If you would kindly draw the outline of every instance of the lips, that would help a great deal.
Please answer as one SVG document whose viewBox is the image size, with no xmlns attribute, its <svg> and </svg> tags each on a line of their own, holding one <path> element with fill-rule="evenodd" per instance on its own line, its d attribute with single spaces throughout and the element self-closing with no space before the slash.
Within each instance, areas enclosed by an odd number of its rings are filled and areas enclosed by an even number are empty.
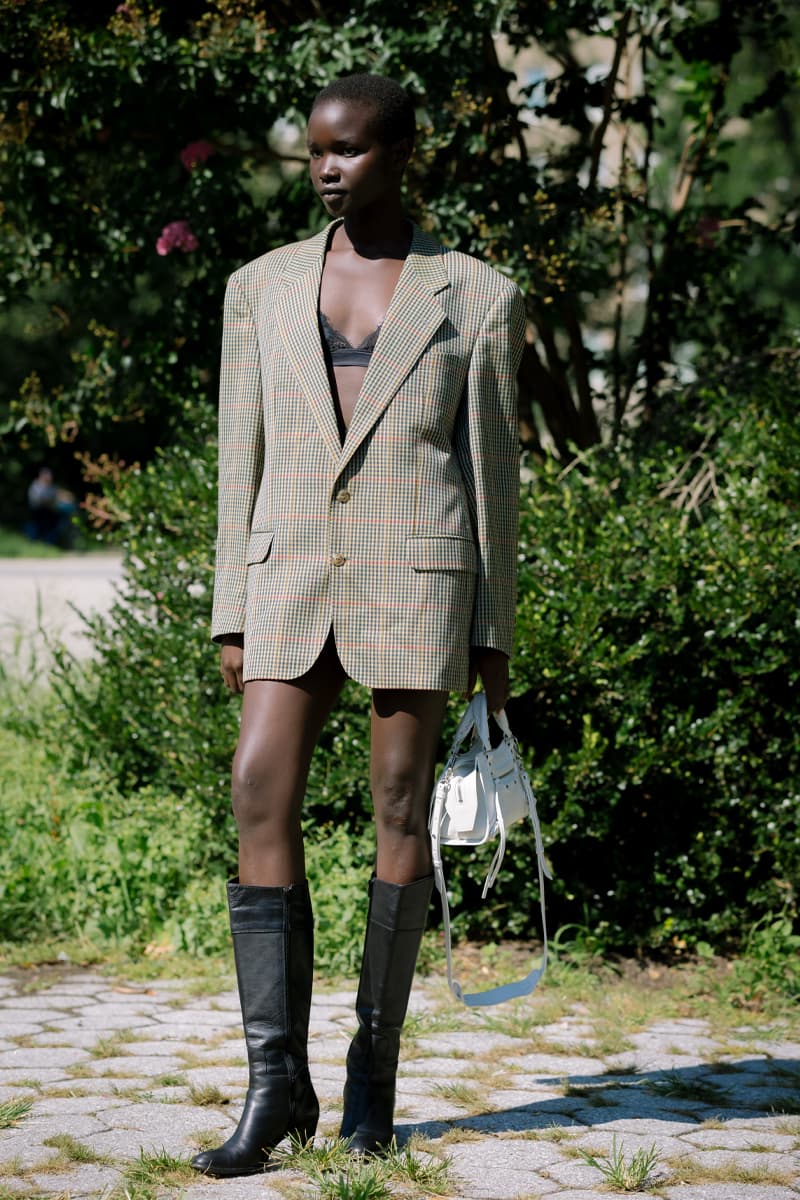
<svg viewBox="0 0 800 1200">
<path fill-rule="evenodd" d="M 326 189 L 322 190 L 320 194 L 324 197 L 337 197 L 345 195 L 346 193 L 344 189 Z"/>
</svg>

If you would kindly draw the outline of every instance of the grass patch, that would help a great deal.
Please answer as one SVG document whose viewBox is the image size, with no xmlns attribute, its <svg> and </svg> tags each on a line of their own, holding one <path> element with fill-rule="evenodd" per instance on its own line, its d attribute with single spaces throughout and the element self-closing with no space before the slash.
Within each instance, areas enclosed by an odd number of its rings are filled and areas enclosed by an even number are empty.
<svg viewBox="0 0 800 1200">
<path fill-rule="evenodd" d="M 450 1159 L 421 1148 L 420 1143 L 413 1141 L 401 1151 L 394 1140 L 385 1156 L 378 1158 L 359 1158 L 348 1154 L 347 1142 L 338 1139 L 326 1143 L 304 1145 L 294 1140 L 288 1150 L 275 1152 L 272 1159 L 278 1166 L 300 1172 L 311 1180 L 316 1187 L 315 1200 L 383 1200 L 388 1197 L 407 1196 L 417 1200 L 421 1197 L 447 1195 L 451 1191 Z"/>
<path fill-rule="evenodd" d="M 41 541 L 34 541 L 17 531 L 0 526 L 0 557 L 7 558 L 53 558 L 60 557 L 64 552 L 57 547 Z"/>
<path fill-rule="evenodd" d="M 759 1104 L 758 1107 L 765 1111 L 781 1115 L 800 1115 L 800 1093 L 795 1095 L 785 1096 L 778 1095 Z"/>
<path fill-rule="evenodd" d="M 635 1192 L 647 1190 L 653 1170 L 658 1161 L 659 1156 L 654 1143 L 649 1149 L 640 1148 L 626 1159 L 623 1143 L 618 1144 L 614 1135 L 610 1155 L 593 1154 L 583 1150 L 577 1151 L 586 1163 L 599 1171 L 610 1186 L 618 1191 Z"/>
<path fill-rule="evenodd" d="M 18 1124 L 31 1110 L 33 1106 L 33 1102 L 25 1099 L 19 1100 L 12 1100 L 0 1102 L 0 1129 L 12 1128 Z"/>
<path fill-rule="evenodd" d="M 653 1093 L 666 1097 L 694 1103 L 709 1105 L 726 1106 L 727 1097 L 722 1088 L 715 1084 L 698 1078 L 688 1078 L 677 1072 L 670 1072 L 659 1079 L 646 1081 L 645 1086 Z"/>
<path fill-rule="evenodd" d="M 459 1126 L 448 1130 L 438 1139 L 438 1146 L 458 1145 L 463 1143 L 483 1141 L 488 1137 L 495 1135 L 490 1135 L 479 1130 Z"/>
<path fill-rule="evenodd" d="M 484 1098 L 477 1089 L 459 1081 L 437 1084 L 433 1087 L 433 1093 L 443 1099 L 454 1102 L 461 1106 L 471 1108 L 485 1106 Z"/>
<path fill-rule="evenodd" d="M 168 1072 L 154 1078 L 153 1082 L 153 1086 L 162 1088 L 173 1087 L 187 1087 L 189 1084 L 187 1077 L 181 1073 L 177 1072 Z"/>
<path fill-rule="evenodd" d="M 790 1172 L 767 1168 L 763 1166 L 750 1167 L 733 1160 L 728 1164 L 720 1164 L 712 1165 L 703 1161 L 703 1157 L 695 1158 L 686 1156 L 668 1160 L 666 1164 L 671 1171 L 670 1182 L 673 1186 L 680 1183 L 688 1185 L 724 1183 L 754 1184 L 762 1187 L 771 1186 L 791 1185 L 792 1179 Z"/>
<path fill-rule="evenodd" d="M 119 1195 L 133 1197 L 137 1200 L 154 1200 L 161 1189 L 169 1187 L 178 1187 L 198 1179 L 198 1174 L 190 1165 L 189 1159 L 176 1157 L 163 1150 L 155 1152 L 140 1151 L 139 1157 L 126 1165 L 120 1185 Z"/>
<path fill-rule="evenodd" d="M 124 1047 L 129 1044 L 136 1041 L 136 1035 L 129 1029 L 119 1029 L 106 1036 L 99 1038 L 95 1044 L 89 1049 L 89 1054 L 94 1058 L 104 1058 L 120 1056 L 126 1054 Z"/>
<path fill-rule="evenodd" d="M 107 1156 L 98 1153 L 69 1134 L 62 1133 L 53 1135 L 44 1141 L 43 1145 L 57 1149 L 60 1161 L 64 1163 L 107 1164 L 113 1161 Z M 49 1165 L 51 1169 L 54 1164 L 52 1161 Z"/>
<path fill-rule="evenodd" d="M 595 1107 L 607 1107 L 613 1104 L 603 1093 L 605 1085 L 575 1085 L 564 1078 L 561 1082 L 561 1090 L 563 1095 L 568 1098 L 576 1098 Z"/>
<path fill-rule="evenodd" d="M 230 1101 L 216 1084 L 192 1084 L 189 1088 L 188 1099 L 194 1106 L 215 1106 L 228 1105 Z"/>
</svg>

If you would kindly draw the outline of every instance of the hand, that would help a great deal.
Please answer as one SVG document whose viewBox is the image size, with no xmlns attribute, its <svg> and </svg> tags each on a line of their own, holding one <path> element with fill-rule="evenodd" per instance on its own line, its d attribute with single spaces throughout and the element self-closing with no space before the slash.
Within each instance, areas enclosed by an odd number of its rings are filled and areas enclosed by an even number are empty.
<svg viewBox="0 0 800 1200">
<path fill-rule="evenodd" d="M 221 675 L 226 686 L 235 694 L 240 694 L 244 691 L 243 674 L 243 635 L 232 634 L 223 639 L 220 662 Z"/>
<path fill-rule="evenodd" d="M 486 695 L 488 713 L 494 713 L 504 707 L 509 695 L 509 660 L 507 655 L 496 649 L 484 647 L 470 647 L 468 698 L 472 695 L 479 675 Z"/>
</svg>

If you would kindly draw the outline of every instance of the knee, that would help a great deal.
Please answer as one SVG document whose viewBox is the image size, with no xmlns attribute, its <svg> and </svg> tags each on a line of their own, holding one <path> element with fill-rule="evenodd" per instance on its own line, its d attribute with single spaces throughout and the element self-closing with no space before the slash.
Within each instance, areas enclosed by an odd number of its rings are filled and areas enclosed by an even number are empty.
<svg viewBox="0 0 800 1200">
<path fill-rule="evenodd" d="M 269 755 L 262 752 L 254 754 L 238 749 L 234 758 L 231 779 L 231 794 L 233 814 L 240 832 L 275 820 L 281 811 L 291 807 L 285 786 L 280 787 L 280 774 L 275 769 Z"/>
<path fill-rule="evenodd" d="M 425 833 L 427 826 L 427 798 L 414 769 L 391 768 L 379 771 L 374 775 L 372 783 L 373 800 L 377 822 L 384 832 L 400 837 L 419 837 Z"/>
</svg>

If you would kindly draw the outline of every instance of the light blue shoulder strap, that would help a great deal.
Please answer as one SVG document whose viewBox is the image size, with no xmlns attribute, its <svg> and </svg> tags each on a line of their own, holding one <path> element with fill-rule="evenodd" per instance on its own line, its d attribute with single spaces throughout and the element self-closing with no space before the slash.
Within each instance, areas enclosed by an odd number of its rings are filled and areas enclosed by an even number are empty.
<svg viewBox="0 0 800 1200">
<path fill-rule="evenodd" d="M 465 993 L 453 975 L 450 913 L 443 867 L 439 834 L 444 796 L 443 788 L 437 786 L 433 794 L 430 825 L 435 883 L 441 898 L 445 942 L 448 983 L 454 995 L 468 1007 L 489 1006 L 530 994 L 540 981 L 545 971 L 547 959 L 547 937 L 544 884 L 545 877 L 552 878 L 546 864 L 535 799 L 527 775 L 518 757 L 518 750 L 503 709 L 493 715 L 505 737 L 510 740 L 517 758 L 521 777 L 527 795 L 529 812 L 534 831 L 537 861 L 543 943 L 543 950 L 539 962 L 524 979 L 474 993 Z M 469 731 L 475 727 L 485 744 L 489 743 L 485 696 L 482 692 L 476 695 L 462 718 L 452 745 L 448 766 L 452 764 L 460 746 Z M 498 861 L 493 861 L 484 890 L 484 895 L 495 879 L 502 861 L 502 853 Z M 501 838 L 501 847 L 505 846 L 505 837 Z"/>
</svg>

